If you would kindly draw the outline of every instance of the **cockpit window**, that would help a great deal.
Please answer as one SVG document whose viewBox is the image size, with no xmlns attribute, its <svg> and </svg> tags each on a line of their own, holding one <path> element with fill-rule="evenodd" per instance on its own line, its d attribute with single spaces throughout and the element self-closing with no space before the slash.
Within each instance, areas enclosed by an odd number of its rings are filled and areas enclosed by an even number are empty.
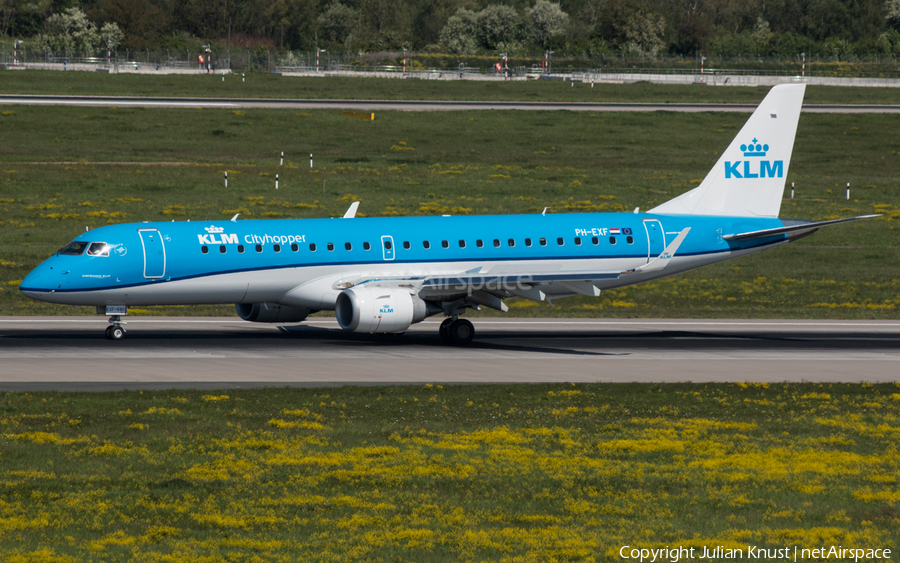
<svg viewBox="0 0 900 563">
<path fill-rule="evenodd" d="M 109 256 L 109 245 L 104 242 L 94 242 L 89 244 L 90 245 L 86 253 L 90 256 Z"/>
<path fill-rule="evenodd" d="M 89 243 L 81 241 L 72 241 L 64 247 L 58 251 L 58 254 L 65 255 L 82 255 L 85 249 Z"/>
</svg>

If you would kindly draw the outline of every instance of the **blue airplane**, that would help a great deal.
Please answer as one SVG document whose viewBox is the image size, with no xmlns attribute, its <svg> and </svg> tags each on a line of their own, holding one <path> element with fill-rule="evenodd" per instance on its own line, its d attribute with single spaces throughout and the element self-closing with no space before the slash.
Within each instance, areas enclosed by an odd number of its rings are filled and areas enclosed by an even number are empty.
<svg viewBox="0 0 900 563">
<path fill-rule="evenodd" d="M 19 288 L 29 298 L 55 303 L 97 307 L 98 314 L 110 315 L 107 338 L 119 341 L 125 334 L 121 318 L 130 306 L 235 303 L 238 316 L 250 322 L 299 323 L 314 311 L 334 310 L 340 326 L 349 332 L 396 333 L 434 314 L 447 316 L 438 331 L 443 341 L 464 346 L 473 340 L 473 324 L 460 316 L 470 308 L 488 307 L 507 312 L 503 300 L 512 296 L 540 301 L 575 295 L 597 296 L 601 291 L 652 280 L 783 245 L 830 225 L 871 217 L 866 216 L 818 222 L 778 218 L 805 89 L 803 84 L 774 86 L 699 186 L 646 212 L 376 218 L 354 218 L 359 203 L 355 201 L 343 219 L 308 219 L 143 223 L 106 226 L 80 235 L 32 271 Z"/>
</svg>

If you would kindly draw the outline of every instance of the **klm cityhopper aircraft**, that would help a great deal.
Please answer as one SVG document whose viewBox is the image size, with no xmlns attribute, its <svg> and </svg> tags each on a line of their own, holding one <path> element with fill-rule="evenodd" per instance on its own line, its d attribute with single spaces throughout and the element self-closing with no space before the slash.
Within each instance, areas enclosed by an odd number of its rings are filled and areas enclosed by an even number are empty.
<svg viewBox="0 0 900 563">
<path fill-rule="evenodd" d="M 489 307 L 506 312 L 505 298 L 514 296 L 540 301 L 575 295 L 598 296 L 600 291 L 648 281 L 786 244 L 815 232 L 820 227 L 867 217 L 818 222 L 778 218 L 805 88 L 803 84 L 774 86 L 699 186 L 645 213 L 592 213 L 445 217 L 354 218 L 358 201 L 342 219 L 187 222 L 120 224 L 83 233 L 40 265 L 24 279 L 19 291 L 30 298 L 54 303 L 97 306 L 98 313 L 112 315 L 106 336 L 116 341 L 124 336 L 121 318 L 129 306 L 235 303 L 238 315 L 249 322 L 300 323 L 313 311 L 335 310 L 338 322 L 347 332 L 398 333 L 431 315 L 444 314 L 439 336 L 448 343 L 469 344 L 475 333 L 471 322 L 459 317 L 469 308 Z"/>
</svg>

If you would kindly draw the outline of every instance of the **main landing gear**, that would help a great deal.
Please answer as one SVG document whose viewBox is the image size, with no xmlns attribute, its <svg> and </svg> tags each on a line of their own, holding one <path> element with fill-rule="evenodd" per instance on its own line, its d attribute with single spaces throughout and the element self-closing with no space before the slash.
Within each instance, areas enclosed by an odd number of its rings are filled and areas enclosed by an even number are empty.
<svg viewBox="0 0 900 563">
<path fill-rule="evenodd" d="M 107 327 L 105 333 L 107 339 L 112 340 L 121 340 L 124 336 L 126 331 L 122 325 L 124 324 L 118 315 L 113 315 L 109 320 L 110 326 Z"/>
<path fill-rule="evenodd" d="M 462 345 L 467 345 L 471 343 L 474 337 L 475 332 L 473 324 L 466 319 L 461 319 L 457 317 L 449 317 L 440 324 L 439 334 L 442 341 L 447 344 Z"/>
</svg>

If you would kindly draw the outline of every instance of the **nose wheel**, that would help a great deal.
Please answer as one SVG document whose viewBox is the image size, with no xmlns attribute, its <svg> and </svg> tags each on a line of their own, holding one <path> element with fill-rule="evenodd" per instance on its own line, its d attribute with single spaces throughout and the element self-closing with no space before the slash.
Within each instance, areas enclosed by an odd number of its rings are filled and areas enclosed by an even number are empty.
<svg viewBox="0 0 900 563">
<path fill-rule="evenodd" d="M 108 340 L 120 340 L 124 338 L 126 332 L 123 326 L 119 316 L 112 316 L 109 321 L 110 325 L 106 328 L 105 335 Z"/>
<path fill-rule="evenodd" d="M 465 346 L 471 343 L 474 337 L 475 332 L 473 324 L 466 319 L 449 317 L 441 323 L 439 330 L 439 334 L 442 341 L 446 344 Z"/>
</svg>

